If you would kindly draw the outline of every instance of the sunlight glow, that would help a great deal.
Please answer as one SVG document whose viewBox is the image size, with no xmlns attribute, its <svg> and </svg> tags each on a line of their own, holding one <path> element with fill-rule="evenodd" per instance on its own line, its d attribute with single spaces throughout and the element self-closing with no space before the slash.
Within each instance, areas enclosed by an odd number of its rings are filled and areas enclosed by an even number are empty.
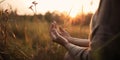
<svg viewBox="0 0 120 60">
<path fill-rule="evenodd" d="M 99 4 L 99 0 L 63 0 L 65 1 L 61 0 L 4 0 L 6 1 L 1 4 L 0 5 L 1 7 L 6 8 L 3 6 L 7 6 L 7 9 L 9 7 L 8 4 L 12 6 L 12 9 L 15 9 L 19 12 L 17 13 L 21 15 L 25 14 L 30 15 L 28 14 L 33 14 L 33 13 L 29 8 L 32 4 L 33 1 L 35 1 L 39 4 L 36 5 L 36 9 L 37 11 L 35 12 L 44 14 L 48 11 L 52 12 L 57 10 L 58 11 L 62 12 L 66 12 L 72 17 L 74 17 L 78 14 L 82 12 L 86 14 L 86 13 L 90 12 L 94 13 L 96 10 Z M 34 6 L 33 9 L 35 9 Z"/>
</svg>

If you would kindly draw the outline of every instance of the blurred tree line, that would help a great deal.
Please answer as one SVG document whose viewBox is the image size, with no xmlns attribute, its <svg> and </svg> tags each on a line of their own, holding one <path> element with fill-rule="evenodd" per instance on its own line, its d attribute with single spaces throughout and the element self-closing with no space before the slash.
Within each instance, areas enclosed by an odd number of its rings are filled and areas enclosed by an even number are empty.
<svg viewBox="0 0 120 60">
<path fill-rule="evenodd" d="M 84 33 L 88 33 L 87 30 L 89 29 L 85 29 L 86 27 L 84 26 L 88 26 L 91 18 L 93 14 L 92 13 L 86 14 L 80 14 L 73 18 L 68 15 L 67 14 L 58 12 L 59 11 L 49 12 L 49 11 L 44 14 L 26 15 L 19 15 L 18 16 L 17 11 L 18 10 L 14 11 L 4 10 L 6 11 L 0 10 L 0 60 L 37 60 L 36 57 L 37 55 L 38 60 L 40 59 L 43 60 L 61 60 L 61 59 L 64 55 L 65 50 L 61 47 L 59 47 L 55 44 L 51 44 L 50 41 L 49 30 L 48 32 L 49 25 L 52 21 L 56 21 L 58 24 L 65 25 L 69 24 L 70 25 L 75 25 L 73 26 L 69 26 L 72 27 L 67 29 L 73 29 L 69 31 L 74 32 L 70 34 L 77 36 L 83 35 L 83 36 L 87 37 L 87 35 L 89 35 Z M 79 25 L 85 25 L 81 27 Z M 80 33 L 80 35 L 77 34 Z M 84 34 L 82 34 L 83 32 Z M 80 30 L 81 29 L 83 30 Z"/>
<path fill-rule="evenodd" d="M 55 21 L 59 24 L 70 23 L 68 24 L 75 25 L 89 25 L 91 18 L 93 14 L 92 13 L 84 14 L 79 14 L 75 17 L 73 18 L 68 15 L 67 14 L 58 12 L 59 11 L 49 12 L 49 11 L 44 14 L 32 15 L 34 16 L 30 15 L 19 15 L 18 16 L 17 11 L 13 11 L 9 12 L 9 20 L 12 21 L 16 21 L 14 20 L 20 21 L 26 19 L 31 21 L 35 20 L 42 21 L 47 21 L 49 23 L 53 21 Z"/>
<path fill-rule="evenodd" d="M 88 26 L 90 22 L 91 18 L 93 14 L 92 13 L 84 14 L 79 14 L 75 17 L 73 18 L 69 16 L 66 12 L 62 13 L 58 11 L 50 12 L 49 11 L 44 14 L 36 14 L 36 5 L 39 4 L 35 1 L 33 1 L 31 6 L 30 7 L 31 10 L 33 11 L 34 15 L 18 15 L 16 10 L 13 11 L 12 7 L 10 5 L 10 9 L 6 9 L 5 11 L 0 9 L 0 60 L 61 60 L 61 59 L 64 55 L 65 51 L 66 52 L 63 48 L 64 47 L 59 47 L 58 45 L 54 44 L 53 45 L 51 41 L 50 43 L 50 38 L 48 29 L 51 22 L 56 21 L 58 24 L 63 25 L 74 25 L 69 27 L 72 27 L 67 29 L 76 29 L 74 30 L 69 30 L 73 32 L 72 35 L 79 36 L 78 32 L 79 34 L 80 32 L 81 37 L 85 36 L 86 38 L 88 34 L 86 32 L 88 29 L 87 30 L 85 26 Z M 80 25 L 84 25 L 82 27 L 78 26 Z M 82 28 L 82 30 L 78 29 L 81 28 Z M 78 27 L 75 27 L 76 26 Z M 85 34 L 82 34 L 83 33 Z"/>
</svg>

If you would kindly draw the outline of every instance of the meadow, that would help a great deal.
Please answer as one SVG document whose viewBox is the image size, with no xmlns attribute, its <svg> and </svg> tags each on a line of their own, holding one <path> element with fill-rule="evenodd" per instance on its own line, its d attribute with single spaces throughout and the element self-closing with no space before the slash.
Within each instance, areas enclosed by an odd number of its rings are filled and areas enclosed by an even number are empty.
<svg viewBox="0 0 120 60">
<path fill-rule="evenodd" d="M 40 17 L 42 15 L 26 16 L 20 16 L 13 12 L 9 14 L 6 12 L 1 11 L 0 14 L 0 60 L 63 60 L 64 56 L 65 52 L 66 54 L 66 49 L 63 47 L 53 42 L 52 42 L 51 38 L 49 34 L 49 27 L 52 21 L 45 19 L 45 17 L 44 16 Z M 59 25 L 60 26 L 61 26 L 70 33 L 71 36 L 79 38 L 88 38 L 89 32 L 89 24 L 85 25 L 78 24 L 76 25 L 69 24 L 64 27 L 64 23 L 65 24 L 68 22 L 59 23 L 59 21 L 57 21 Z M 52 18 L 49 16 L 48 16 L 48 19 Z M 67 20 L 65 19 L 64 19 L 60 21 Z"/>
</svg>

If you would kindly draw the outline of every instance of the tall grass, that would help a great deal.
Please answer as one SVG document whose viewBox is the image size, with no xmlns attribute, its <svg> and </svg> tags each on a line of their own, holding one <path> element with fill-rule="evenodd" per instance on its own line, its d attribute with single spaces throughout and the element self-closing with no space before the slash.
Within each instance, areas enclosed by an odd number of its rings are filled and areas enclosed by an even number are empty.
<svg viewBox="0 0 120 60">
<path fill-rule="evenodd" d="M 36 17 L 37 16 L 31 17 L 24 16 L 20 17 L 16 15 L 15 16 L 11 15 L 6 15 L 6 12 L 0 12 L 1 13 L 0 18 L 0 60 L 63 60 L 64 55 L 66 51 L 62 46 L 57 45 L 57 44 L 52 42 L 51 39 L 49 35 L 49 27 L 50 23 L 45 20 L 41 20 Z M 82 38 L 87 38 L 89 32 L 88 28 L 89 30 L 88 26 L 67 26 L 69 27 L 65 28 L 72 36 Z M 4 37 L 6 38 L 3 38 Z"/>
</svg>

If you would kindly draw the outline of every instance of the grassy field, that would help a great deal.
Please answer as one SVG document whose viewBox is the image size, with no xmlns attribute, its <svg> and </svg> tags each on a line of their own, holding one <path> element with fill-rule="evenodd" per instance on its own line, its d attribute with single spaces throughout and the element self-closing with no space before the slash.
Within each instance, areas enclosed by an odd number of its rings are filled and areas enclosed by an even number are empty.
<svg viewBox="0 0 120 60">
<path fill-rule="evenodd" d="M 6 22 L 3 18 L 1 18 L 0 27 L 0 60 L 63 60 L 64 55 L 66 51 L 63 47 L 57 44 L 52 42 L 50 37 L 49 34 L 49 29 L 50 23 L 46 21 L 37 19 L 38 18 L 28 18 L 24 17 L 20 19 L 16 17 L 15 17 L 12 19 L 8 18 Z M 88 38 L 89 32 L 89 27 L 87 26 L 74 25 L 76 26 L 72 25 L 68 25 L 70 26 L 66 26 L 65 29 L 69 32 L 71 36 L 81 38 Z"/>
</svg>

